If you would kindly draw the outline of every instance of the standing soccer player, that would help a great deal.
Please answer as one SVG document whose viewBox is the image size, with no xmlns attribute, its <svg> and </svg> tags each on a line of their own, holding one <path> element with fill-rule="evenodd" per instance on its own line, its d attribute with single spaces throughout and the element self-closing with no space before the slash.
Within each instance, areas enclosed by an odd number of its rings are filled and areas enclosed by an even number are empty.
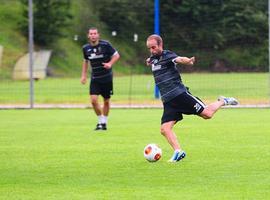
<svg viewBox="0 0 270 200">
<path fill-rule="evenodd" d="M 183 119 L 183 114 L 189 114 L 197 115 L 205 119 L 210 119 L 222 106 L 229 105 L 237 105 L 238 101 L 232 97 L 219 97 L 217 101 L 209 105 L 205 105 L 200 99 L 192 95 L 184 85 L 182 82 L 181 77 L 176 67 L 176 64 L 193 65 L 195 61 L 194 57 L 189 58 L 180 56 L 173 52 L 168 50 L 163 50 L 163 39 L 158 35 L 151 35 L 147 38 L 146 45 L 152 55 L 146 60 L 148 66 L 152 66 L 152 71 L 156 84 L 160 91 L 163 104 L 163 115 L 161 119 L 161 134 L 164 135 L 168 142 L 174 150 L 174 153 L 169 162 L 177 162 L 184 158 L 186 154 L 181 147 L 179 143 L 176 135 L 173 131 L 174 124 Z"/>
<path fill-rule="evenodd" d="M 88 30 L 88 35 L 89 43 L 83 46 L 83 52 L 84 60 L 82 66 L 81 83 L 85 84 L 87 80 L 87 74 L 89 63 L 90 61 L 91 67 L 91 77 L 89 90 L 91 103 L 96 114 L 98 118 L 98 122 L 96 126 L 95 130 L 107 130 L 107 126 L 108 116 L 110 108 L 110 98 L 113 93 L 113 81 L 112 66 L 120 57 L 119 53 L 115 50 L 109 42 L 100 39 L 98 29 L 93 27 Z M 99 105 L 98 98 L 100 94 L 103 98 L 103 108 Z"/>
</svg>

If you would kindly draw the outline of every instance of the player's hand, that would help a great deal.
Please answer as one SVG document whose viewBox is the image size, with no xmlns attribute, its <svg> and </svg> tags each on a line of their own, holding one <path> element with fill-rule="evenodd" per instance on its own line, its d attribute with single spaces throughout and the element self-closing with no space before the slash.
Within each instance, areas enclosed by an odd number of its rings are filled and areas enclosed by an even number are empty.
<svg viewBox="0 0 270 200">
<path fill-rule="evenodd" d="M 81 79 L 81 84 L 85 84 L 87 81 L 86 77 L 84 76 L 82 76 Z"/>
<path fill-rule="evenodd" d="M 104 68 L 106 69 L 110 69 L 112 66 L 109 62 L 107 63 L 102 63 Z"/>
<path fill-rule="evenodd" d="M 150 58 L 147 58 L 146 61 L 146 65 L 149 66 L 151 65 L 150 60 Z"/>
<path fill-rule="evenodd" d="M 195 62 L 195 57 L 193 57 L 195 56 L 191 57 L 189 62 L 192 66 Z"/>
</svg>

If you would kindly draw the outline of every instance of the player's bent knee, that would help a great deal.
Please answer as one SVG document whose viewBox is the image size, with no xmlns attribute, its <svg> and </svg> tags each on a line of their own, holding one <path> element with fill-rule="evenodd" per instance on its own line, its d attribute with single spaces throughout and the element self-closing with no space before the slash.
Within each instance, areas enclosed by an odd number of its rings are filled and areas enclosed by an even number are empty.
<svg viewBox="0 0 270 200">
<path fill-rule="evenodd" d="M 213 115 L 212 113 L 205 110 L 199 115 L 202 117 L 202 118 L 208 120 L 206 119 L 211 119 Z"/>
<path fill-rule="evenodd" d="M 165 136 L 169 131 L 170 133 L 170 129 L 168 127 L 162 126 L 161 125 L 160 133 Z"/>
<path fill-rule="evenodd" d="M 201 117 L 203 117 L 203 119 L 207 119 L 205 120 L 210 119 L 212 118 L 212 116 L 206 115 Z"/>
<path fill-rule="evenodd" d="M 166 132 L 164 127 L 161 126 L 160 131 L 161 134 L 164 135 L 165 135 Z"/>
</svg>

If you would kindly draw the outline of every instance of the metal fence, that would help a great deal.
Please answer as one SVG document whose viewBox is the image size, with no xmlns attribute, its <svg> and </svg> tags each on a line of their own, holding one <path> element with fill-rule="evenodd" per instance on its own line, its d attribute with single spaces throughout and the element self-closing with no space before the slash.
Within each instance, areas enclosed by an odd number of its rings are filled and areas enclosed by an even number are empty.
<svg viewBox="0 0 270 200">
<path fill-rule="evenodd" d="M 20 81 L 8 80 L 0 81 L 0 107 L 4 108 L 15 107 L 19 108 L 21 107 L 26 108 L 30 107 L 30 99 L 32 98 L 36 108 L 41 107 L 90 107 L 89 94 L 89 84 L 84 85 L 80 84 L 80 77 L 76 78 L 48 78 L 41 80 L 36 80 L 33 85 L 34 91 L 32 97 L 30 95 L 30 85 L 29 81 Z M 206 104 L 216 100 L 219 95 L 230 96 L 236 97 L 239 101 L 241 106 L 258 107 L 265 106 L 269 106 L 269 73 L 182 73 L 183 82 L 189 87 L 191 92 L 196 96 L 200 97 Z M 111 99 L 113 107 L 161 107 L 161 101 L 154 98 L 154 81 L 151 75 L 132 75 L 126 76 L 114 76 L 114 94 Z"/>
</svg>

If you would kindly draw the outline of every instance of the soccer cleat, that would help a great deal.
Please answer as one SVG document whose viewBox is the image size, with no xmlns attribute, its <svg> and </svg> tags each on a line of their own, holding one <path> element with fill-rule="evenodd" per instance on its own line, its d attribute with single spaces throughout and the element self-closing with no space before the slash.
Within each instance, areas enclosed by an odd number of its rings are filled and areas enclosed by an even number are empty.
<svg viewBox="0 0 270 200">
<path fill-rule="evenodd" d="M 101 126 L 102 126 L 102 130 L 107 130 L 107 128 L 106 123 L 102 123 Z"/>
<path fill-rule="evenodd" d="M 237 105 L 238 103 L 237 99 L 236 99 L 233 97 L 228 97 L 220 96 L 218 99 L 218 101 L 223 101 L 225 105 Z"/>
<path fill-rule="evenodd" d="M 95 126 L 97 127 L 93 130 L 103 130 L 102 124 L 99 124 L 99 123 Z"/>
<path fill-rule="evenodd" d="M 184 157 L 185 159 L 186 153 L 183 151 L 175 151 L 171 159 L 167 161 L 170 162 L 177 162 L 183 159 Z"/>
</svg>

